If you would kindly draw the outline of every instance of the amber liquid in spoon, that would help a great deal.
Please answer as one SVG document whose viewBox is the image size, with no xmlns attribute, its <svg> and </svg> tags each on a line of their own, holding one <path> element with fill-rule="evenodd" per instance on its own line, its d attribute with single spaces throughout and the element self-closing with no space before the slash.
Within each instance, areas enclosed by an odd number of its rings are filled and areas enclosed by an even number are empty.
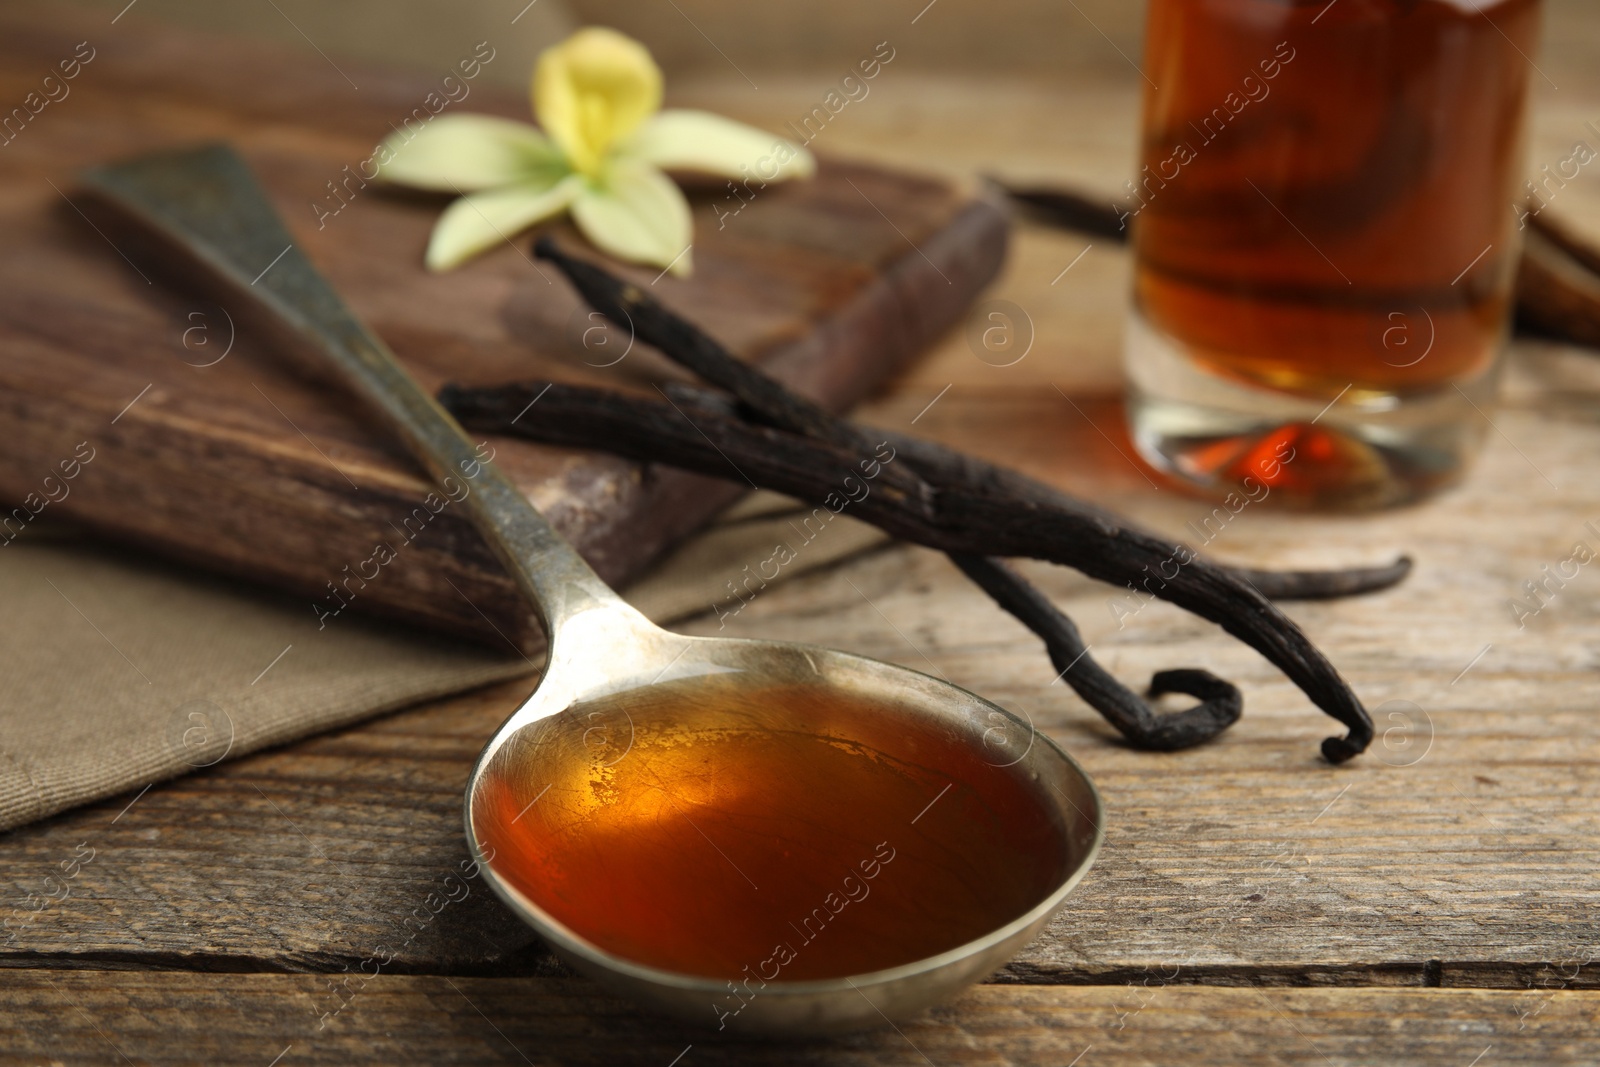
<svg viewBox="0 0 1600 1067">
<path fill-rule="evenodd" d="M 581 938 L 627 960 L 679 973 L 729 980 L 800 981 L 857 975 L 926 958 L 985 935 L 1029 911 L 1059 885 L 1074 861 L 1038 784 L 1014 764 L 1036 738 L 999 716 L 982 741 L 910 708 L 802 685 L 754 685 L 736 673 L 659 684 L 575 707 L 525 730 L 491 758 L 473 813 L 479 838 L 500 874 L 525 897 Z"/>
</svg>

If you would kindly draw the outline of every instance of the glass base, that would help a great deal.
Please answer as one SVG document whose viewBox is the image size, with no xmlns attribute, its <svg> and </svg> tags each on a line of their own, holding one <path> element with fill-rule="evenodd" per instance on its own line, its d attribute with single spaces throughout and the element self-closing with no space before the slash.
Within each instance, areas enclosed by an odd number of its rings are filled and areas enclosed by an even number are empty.
<svg viewBox="0 0 1600 1067">
<path fill-rule="evenodd" d="M 1365 391 L 1354 385 L 1332 400 L 1299 396 L 1223 375 L 1197 360 L 1177 341 L 1156 329 L 1135 309 L 1127 332 L 1128 414 L 1133 439 L 1144 459 L 1176 480 L 1216 496 L 1239 490 L 1264 496 L 1263 485 L 1282 503 L 1305 508 L 1361 509 L 1394 506 L 1426 497 L 1458 481 L 1481 445 L 1489 426 L 1486 415 L 1496 390 L 1499 360 L 1487 360 L 1489 369 L 1473 380 L 1451 383 L 1430 392 L 1403 395 Z"/>
</svg>

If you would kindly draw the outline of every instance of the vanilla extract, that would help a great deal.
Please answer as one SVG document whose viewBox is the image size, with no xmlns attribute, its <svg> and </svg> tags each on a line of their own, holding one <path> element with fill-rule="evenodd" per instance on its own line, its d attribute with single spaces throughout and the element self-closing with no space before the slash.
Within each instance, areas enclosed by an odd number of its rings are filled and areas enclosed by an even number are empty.
<svg viewBox="0 0 1600 1067">
<path fill-rule="evenodd" d="M 517 892 L 574 935 L 615 956 L 667 971 L 752 985 L 859 975 L 921 960 L 986 936 L 1044 902 L 1078 862 L 1039 783 L 1012 764 L 1030 739 L 1011 735 L 1006 746 L 986 744 L 987 730 L 910 707 L 803 685 L 751 684 L 734 673 L 659 684 L 574 708 L 528 728 L 491 759 L 472 814 L 482 847 L 493 849 L 496 870 Z"/>
</svg>

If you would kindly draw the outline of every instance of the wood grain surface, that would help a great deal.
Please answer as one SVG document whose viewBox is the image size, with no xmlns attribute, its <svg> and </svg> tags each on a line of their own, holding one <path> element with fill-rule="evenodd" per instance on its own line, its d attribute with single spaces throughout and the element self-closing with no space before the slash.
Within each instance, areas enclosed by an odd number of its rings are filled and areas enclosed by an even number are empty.
<svg viewBox="0 0 1600 1067">
<path fill-rule="evenodd" d="M 1600 363 L 1578 351 L 1523 347 L 1497 439 L 1464 489 L 1422 508 L 1359 521 L 1251 513 L 1229 529 L 1228 556 L 1258 563 L 1308 563 L 1413 549 L 1420 569 L 1408 585 L 1367 600 L 1293 608 L 1374 707 L 1383 735 L 1366 758 L 1332 769 L 1314 756 L 1325 725 L 1300 696 L 1255 655 L 1174 610 L 1152 607 L 1121 631 L 1105 605 L 1114 592 L 1060 570 L 1033 568 L 1117 674 L 1135 684 L 1160 667 L 1201 664 L 1243 685 L 1247 717 L 1214 746 L 1164 757 L 1130 751 L 1052 675 L 1034 643 L 933 553 L 900 547 L 758 597 L 731 623 L 733 633 L 835 644 L 945 675 L 1024 713 L 1082 760 L 1108 800 L 1109 847 L 1062 915 L 985 989 L 904 1028 L 932 1062 L 1066 1063 L 1092 1042 L 1091 1062 L 1166 1062 L 1188 1041 L 1211 1062 L 1466 1063 L 1492 1044 L 1496 1062 L 1585 1063 L 1600 1055 L 1597 903 L 1594 860 L 1600 849 L 1600 730 L 1593 713 L 1592 649 L 1600 632 L 1600 593 L 1577 581 L 1521 632 L 1506 607 L 1519 582 L 1600 511 L 1600 488 L 1582 470 L 1599 445 Z M 7 899 L 47 898 L 61 862 L 94 850 L 65 891 L 24 924 L 0 960 L 14 968 L 89 971 L 102 1026 L 138 1036 L 153 1018 L 217 995 L 180 984 L 124 1002 L 125 969 L 320 973 L 322 986 L 244 985 L 288 1015 L 273 1037 L 309 1059 L 347 1054 L 317 1029 L 324 1011 L 357 1043 L 394 1031 L 392 1012 L 413 1013 L 419 1042 L 472 1022 L 443 980 L 483 979 L 467 996 L 521 1005 L 528 980 L 566 977 L 533 937 L 479 888 L 434 916 L 423 902 L 466 856 L 459 829 L 459 795 L 480 744 L 527 685 L 506 685 L 244 760 L 10 834 L 0 865 Z M 920 421 L 941 436 L 975 433 L 994 451 L 1080 457 L 1118 428 L 1110 404 L 1079 401 L 987 398 L 938 405 Z M 542 1009 L 587 1036 L 564 1045 L 552 1018 L 485 1013 L 535 1062 L 646 1062 L 668 1040 L 649 1022 L 619 1034 L 600 1011 L 568 1002 Z M 1152 492 L 1136 471 L 1102 458 L 1096 465 L 1051 465 L 1059 483 L 1098 494 L 1156 526 L 1175 531 L 1202 505 Z M 824 1048 L 761 1052 L 759 1062 L 913 1061 L 884 1035 Z M 384 975 L 433 976 L 394 1002 L 352 978 L 383 948 L 395 955 Z M 482 1023 L 466 1061 L 521 1061 Z M 729 1051 L 687 1033 L 696 1056 L 758 1062 L 751 1048 Z M 17 1011 L 43 992 L 35 981 L 0 997 Z M 1565 488 L 1532 490 L 1530 459 Z M 916 409 L 888 402 L 876 414 L 904 423 Z M 1517 521 L 1503 514 L 1509 493 L 1529 502 Z M 728 633 L 708 618 L 687 629 Z"/>
<path fill-rule="evenodd" d="M 64 60 L 77 65 L 65 95 L 7 135 L 0 164 L 0 427 L 0 497 L 17 506 L 84 441 L 97 461 L 53 508 L 109 536 L 301 594 L 331 610 L 340 604 L 525 646 L 537 633 L 525 604 L 461 513 L 449 509 L 408 524 L 430 489 L 385 431 L 367 425 L 344 396 L 297 378 L 238 307 L 217 306 L 191 283 L 161 279 L 153 258 L 84 211 L 73 173 L 109 159 L 215 138 L 233 142 L 262 177 L 300 245 L 424 385 L 553 377 L 642 389 L 671 370 L 620 332 L 607 343 L 554 270 L 531 261 L 528 237 L 448 275 L 428 275 L 420 256 L 442 200 L 387 192 L 361 180 L 359 163 L 438 86 L 424 77 L 399 77 L 197 35 L 107 26 L 104 18 L 14 17 L 0 31 L 0 99 L 21 99 Z M 761 189 L 731 217 L 720 187 L 696 198 L 696 274 L 685 281 L 642 267 L 627 273 L 749 357 L 834 407 L 852 403 L 940 333 L 999 268 L 1005 241 L 1005 217 L 952 183 L 864 165 L 825 161 L 816 180 Z M 493 441 L 501 465 L 610 581 L 624 580 L 735 497 L 738 485 L 505 439 Z M 527 118 L 525 98 L 456 80 L 462 109 Z M 369 583 L 356 576 L 381 540 L 399 556 Z"/>
<path fill-rule="evenodd" d="M 1 954 L 0 1062 L 222 1062 L 695 1064 L 1390 1065 L 1594 1064 L 1600 1061 L 1600 578 L 1588 564 L 1520 628 L 1510 604 L 1600 526 L 1600 357 L 1581 349 L 1519 341 L 1478 465 L 1462 487 L 1422 506 L 1360 519 L 1245 510 L 1212 547 L 1219 557 L 1263 566 L 1350 563 L 1412 552 L 1419 566 L 1408 583 L 1370 599 L 1289 607 L 1372 707 L 1381 735 L 1367 756 L 1335 769 L 1315 757 L 1327 722 L 1266 663 L 1213 628 L 1159 604 L 1116 626 L 1109 589 L 1057 569 L 1028 570 L 1076 620 L 1106 667 L 1134 686 L 1166 666 L 1204 666 L 1241 684 L 1246 714 L 1216 745 L 1176 755 L 1132 752 L 1054 676 L 1038 645 L 935 554 L 900 546 L 762 593 L 723 628 L 706 616 L 684 630 L 826 643 L 943 675 L 1025 714 L 1085 765 L 1108 803 L 1108 847 L 1060 916 L 1016 961 L 947 1006 L 883 1031 L 839 1041 L 779 1046 L 737 1044 L 648 1020 L 567 973 L 481 888 L 434 914 L 427 898 L 464 857 L 458 804 L 473 757 L 523 688 L 501 686 L 255 756 L 13 832 L 0 840 Z M 1158 488 L 1130 458 L 1114 395 L 1126 258 L 1113 250 L 1076 237 L 1021 227 L 1007 271 L 965 323 L 861 412 L 861 418 L 929 434 L 1096 499 L 1173 534 L 1211 506 Z M 1020 177 L 1056 174 L 1114 190 L 1129 165 L 1138 81 L 887 80 L 818 144 L 968 175 L 1009 159 Z M 1533 165 L 1562 158 L 1600 109 L 1600 74 L 1556 57 L 1539 63 L 1562 89 L 1538 88 Z M 780 121 L 810 89 L 763 78 L 764 106 L 734 76 L 680 89 L 680 102 L 735 101 L 747 118 Z M 967 331 L 1004 300 L 1033 330 L 1033 350 L 1008 368 L 980 359 Z M 1600 177 L 1585 171 L 1551 206 L 1564 220 L 1600 235 Z M 1561 36 L 1594 41 L 1600 13 L 1569 13 Z M 380 945 L 398 951 L 377 978 L 359 979 Z"/>
<path fill-rule="evenodd" d="M 343 1064 L 355 1062 L 454 1064 L 738 1065 L 774 1061 L 772 1046 L 643 1022 L 625 1005 L 596 993 L 587 982 L 557 978 L 485 979 L 439 976 L 381 976 L 361 986 L 348 1011 L 319 1030 L 313 1013 L 328 998 L 327 979 L 313 976 L 79 972 L 28 972 L 9 989 L 0 1031 L 23 1062 L 155 1062 L 205 1065 L 221 1062 Z M 977 989 L 899 1028 L 823 1043 L 800 1043 L 781 1056 L 793 1065 L 1002 1065 L 1043 1062 L 1061 1067 L 1111 1062 L 1350 1067 L 1418 1063 L 1460 1064 L 1588 1062 L 1600 993 L 1555 992 L 1533 1025 L 1521 1025 L 1515 995 L 1495 991 L 1164 988 L 988 988 Z M 116 1031 L 100 1029 L 95 1019 L 119 1019 Z M 413 1023 L 421 1015 L 434 1024 L 420 1033 Z"/>
</svg>

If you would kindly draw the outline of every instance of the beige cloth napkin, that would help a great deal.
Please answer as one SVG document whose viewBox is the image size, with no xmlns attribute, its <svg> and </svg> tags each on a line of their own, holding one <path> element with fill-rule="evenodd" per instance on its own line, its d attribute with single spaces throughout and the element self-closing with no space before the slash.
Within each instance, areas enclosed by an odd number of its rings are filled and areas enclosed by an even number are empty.
<svg viewBox="0 0 1600 1067">
<path fill-rule="evenodd" d="M 536 664 L 426 632 L 350 617 L 319 631 L 304 603 L 32 525 L 0 551 L 0 778 L 0 831 L 269 746 L 446 695 L 535 671 Z M 749 496 L 629 590 L 630 601 L 661 623 L 711 610 L 729 597 L 729 582 L 770 557 L 778 543 L 798 540 L 790 523 L 797 506 L 770 493 Z M 852 555 L 885 540 L 877 530 L 843 516 L 781 570 L 780 581 Z"/>
</svg>

